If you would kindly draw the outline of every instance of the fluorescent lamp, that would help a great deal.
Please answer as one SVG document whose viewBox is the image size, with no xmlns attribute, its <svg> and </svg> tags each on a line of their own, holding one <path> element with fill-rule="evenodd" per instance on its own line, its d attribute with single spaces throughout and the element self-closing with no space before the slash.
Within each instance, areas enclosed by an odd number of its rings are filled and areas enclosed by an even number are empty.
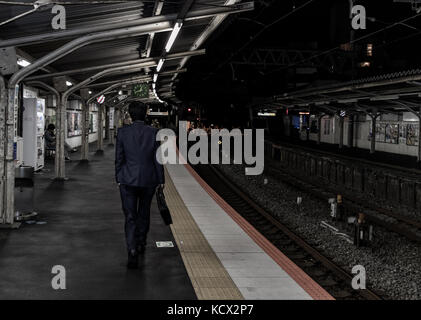
<svg viewBox="0 0 421 320">
<path fill-rule="evenodd" d="M 169 38 L 165 47 L 165 51 L 168 53 L 171 49 L 180 30 L 183 24 L 182 22 L 176 22 Z"/>
<path fill-rule="evenodd" d="M 92 94 L 92 91 L 89 91 L 89 94 Z"/>
<path fill-rule="evenodd" d="M 258 112 L 258 116 L 265 117 L 275 117 L 276 115 L 276 113 L 274 112 Z"/>
<path fill-rule="evenodd" d="M 122 90 L 119 90 L 118 94 L 121 95 L 123 94 Z"/>
<path fill-rule="evenodd" d="M 158 77 L 158 74 L 154 74 L 153 78 L 153 82 L 156 82 Z"/>
<path fill-rule="evenodd" d="M 153 89 L 153 93 L 158 101 L 161 103 L 164 103 L 164 101 L 160 99 L 154 87 Z"/>
<path fill-rule="evenodd" d="M 73 85 L 70 81 L 66 81 L 66 85 L 68 86 L 72 86 Z"/>
<path fill-rule="evenodd" d="M 154 82 L 152 85 L 153 90 L 155 90 L 156 86 L 156 84 Z"/>
<path fill-rule="evenodd" d="M 19 65 L 23 67 L 25 67 L 31 64 L 30 62 L 25 59 L 21 58 L 18 58 L 17 63 Z"/>
<path fill-rule="evenodd" d="M 162 58 L 161 58 L 158 63 L 156 70 L 158 72 L 160 71 L 163 65 L 165 60 Z"/>
</svg>

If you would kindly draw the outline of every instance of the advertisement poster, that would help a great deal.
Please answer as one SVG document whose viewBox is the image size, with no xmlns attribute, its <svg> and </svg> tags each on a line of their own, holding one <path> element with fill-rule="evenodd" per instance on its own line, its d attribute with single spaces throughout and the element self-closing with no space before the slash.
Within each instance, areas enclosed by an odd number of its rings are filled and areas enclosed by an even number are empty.
<svg viewBox="0 0 421 320">
<path fill-rule="evenodd" d="M 406 125 L 400 125 L 399 128 L 399 144 L 405 144 L 406 142 Z"/>
<path fill-rule="evenodd" d="M 419 141 L 418 132 L 418 124 L 407 124 L 407 131 L 406 144 L 410 146 L 417 146 Z"/>
<path fill-rule="evenodd" d="M 89 124 L 89 133 L 93 133 L 97 132 L 97 113 L 90 113 Z"/>
<path fill-rule="evenodd" d="M 387 123 L 385 129 L 385 138 L 386 143 L 398 144 L 399 142 L 399 125 L 397 124 L 391 124 Z"/>
<path fill-rule="evenodd" d="M 78 136 L 82 134 L 82 114 L 79 112 L 69 111 L 71 112 L 67 112 L 67 137 L 71 137 Z"/>
<path fill-rule="evenodd" d="M 386 136 L 385 137 L 386 125 L 383 123 L 376 123 L 376 129 L 375 136 L 376 142 L 385 142 Z M 372 129 L 372 125 L 370 124 L 369 132 L 368 141 L 371 141 L 371 137 L 373 136 Z"/>
</svg>

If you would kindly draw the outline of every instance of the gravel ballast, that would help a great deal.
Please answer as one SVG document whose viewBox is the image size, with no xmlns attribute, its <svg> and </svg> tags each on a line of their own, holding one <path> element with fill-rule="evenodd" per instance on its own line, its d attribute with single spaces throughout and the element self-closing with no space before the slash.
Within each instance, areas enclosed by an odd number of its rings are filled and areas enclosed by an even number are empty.
<svg viewBox="0 0 421 320">
<path fill-rule="evenodd" d="M 324 221 L 352 237 L 353 227 L 344 222 L 331 221 L 329 215 L 330 209 L 327 198 L 325 202 L 295 188 L 269 175 L 249 176 L 244 175 L 244 165 L 218 165 L 219 169 L 256 202 L 280 221 L 286 225 L 325 255 L 333 259 L 337 264 L 350 272 L 354 266 L 361 265 L 366 269 L 367 285 L 372 289 L 392 299 L 421 299 L 421 245 L 413 242 L 404 237 L 386 230 L 380 227 L 374 226 L 374 239 L 371 247 L 365 247 L 357 248 L 344 238 L 334 234 L 330 229 L 321 226 L 321 222 Z M 302 204 L 298 208 L 297 197 L 302 197 Z"/>
</svg>

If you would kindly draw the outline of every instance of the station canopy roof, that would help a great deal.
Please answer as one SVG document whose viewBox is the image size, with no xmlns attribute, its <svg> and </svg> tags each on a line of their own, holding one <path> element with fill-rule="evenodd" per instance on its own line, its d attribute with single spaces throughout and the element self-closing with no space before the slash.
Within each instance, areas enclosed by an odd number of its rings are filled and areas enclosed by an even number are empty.
<svg viewBox="0 0 421 320">
<path fill-rule="evenodd" d="M 367 113 L 381 112 L 388 113 L 411 112 L 416 113 L 421 110 L 421 69 L 415 69 L 406 71 L 387 74 L 341 83 L 309 88 L 280 95 L 267 99 L 263 99 L 255 101 L 254 106 L 259 108 L 286 109 L 290 109 L 300 111 L 307 111 L 311 108 L 316 112 L 339 113 L 346 110 Z"/>
<path fill-rule="evenodd" d="M 25 0 L 17 1 L 0 1 L 0 47 L 15 46 L 19 58 L 32 62 L 59 48 L 73 39 L 97 31 L 95 28 L 130 23 L 134 26 L 149 19 L 158 18 L 167 23 L 169 27 L 133 36 L 101 41 L 85 45 L 55 61 L 24 79 L 25 84 L 35 80 L 51 85 L 53 76 L 65 75 L 72 84 L 77 83 L 102 70 L 101 66 L 128 62 L 139 63 L 142 58 L 151 63 L 145 67 L 136 68 L 124 73 L 112 74 L 97 81 L 105 84 L 102 86 L 97 84 L 92 91 L 97 92 L 113 82 L 123 81 L 124 79 L 138 77 L 151 83 L 160 59 L 165 59 L 156 81 L 156 92 L 159 98 L 169 102 L 179 102 L 173 94 L 173 87 L 179 72 L 184 72 L 187 60 L 196 54 L 204 54 L 205 41 L 218 27 L 229 14 L 252 10 L 254 3 L 237 0 L 180 0 L 162 1 L 158 0 L 140 1 L 113 1 L 109 0 L 99 1 L 57 1 L 43 0 L 37 2 L 43 4 L 32 13 L 15 18 L 33 9 L 35 1 Z M 66 30 L 53 30 L 51 24 L 53 17 L 52 8 L 54 4 L 63 4 L 66 10 Z M 182 26 L 170 51 L 166 52 L 165 48 L 176 22 L 182 22 Z M 64 36 L 65 32 L 82 31 L 76 35 Z"/>
</svg>

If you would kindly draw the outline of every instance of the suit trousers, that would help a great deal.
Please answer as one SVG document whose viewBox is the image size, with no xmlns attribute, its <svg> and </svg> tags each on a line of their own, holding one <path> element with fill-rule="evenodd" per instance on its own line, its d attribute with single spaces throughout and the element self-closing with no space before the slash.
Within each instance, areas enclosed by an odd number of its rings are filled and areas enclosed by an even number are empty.
<svg viewBox="0 0 421 320">
<path fill-rule="evenodd" d="M 125 215 L 125 229 L 126 241 L 128 252 L 135 250 L 141 245 L 146 245 L 147 234 L 149 230 L 150 222 L 150 207 L 156 188 L 157 187 L 136 187 L 125 185 L 120 185 L 120 192 L 123 211 Z"/>
</svg>

